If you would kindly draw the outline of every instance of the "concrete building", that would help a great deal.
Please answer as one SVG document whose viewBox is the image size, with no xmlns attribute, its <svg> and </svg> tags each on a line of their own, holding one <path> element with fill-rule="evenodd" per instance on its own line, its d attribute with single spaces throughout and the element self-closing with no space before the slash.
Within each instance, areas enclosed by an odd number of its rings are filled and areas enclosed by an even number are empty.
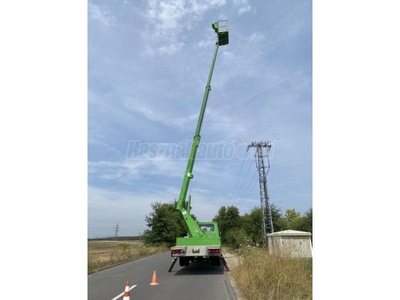
<svg viewBox="0 0 400 300">
<path fill-rule="evenodd" d="M 312 252 L 311 233 L 307 232 L 291 230 L 286 230 L 268 234 L 267 233 L 269 252 L 272 255 L 284 256 L 293 257 L 312 257 Z"/>
</svg>

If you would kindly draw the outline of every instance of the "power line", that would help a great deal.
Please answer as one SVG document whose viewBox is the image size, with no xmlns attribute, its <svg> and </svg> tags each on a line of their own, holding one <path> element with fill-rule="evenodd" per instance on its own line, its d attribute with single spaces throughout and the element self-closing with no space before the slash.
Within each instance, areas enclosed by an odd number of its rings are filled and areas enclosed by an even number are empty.
<svg viewBox="0 0 400 300">
<path fill-rule="evenodd" d="M 245 157 L 243 159 L 239 173 L 237 177 L 236 182 L 234 188 L 232 192 L 231 199 L 231 204 L 232 202 L 232 201 L 235 189 L 236 189 L 237 184 L 239 180 L 240 174 L 241 176 L 241 171 L 242 171 L 245 160 L 246 154 Z M 246 152 L 247 154 L 247 149 Z"/>
<path fill-rule="evenodd" d="M 254 189 L 256 185 L 257 181 L 255 181 L 254 180 L 257 174 L 258 174 L 257 169 L 254 173 L 252 178 L 248 186 L 243 194 L 241 199 L 240 200 L 238 205 L 240 209 L 241 207 L 244 202 L 249 196 Z M 254 184 L 253 184 L 251 189 L 249 189 L 253 181 L 254 181 Z"/>
<path fill-rule="evenodd" d="M 246 173 L 245 177 L 239 190 L 237 194 L 234 198 L 233 202 L 235 202 L 236 199 L 239 195 L 243 187 L 250 170 L 254 162 L 254 160 L 252 160 L 250 165 Z"/>
</svg>

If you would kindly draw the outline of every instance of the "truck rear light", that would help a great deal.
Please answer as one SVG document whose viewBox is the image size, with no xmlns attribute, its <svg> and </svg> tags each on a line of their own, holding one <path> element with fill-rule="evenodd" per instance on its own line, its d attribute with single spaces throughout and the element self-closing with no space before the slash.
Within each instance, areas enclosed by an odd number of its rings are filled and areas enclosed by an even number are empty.
<svg viewBox="0 0 400 300">
<path fill-rule="evenodd" d="M 173 249 L 172 248 L 171 253 L 174 254 L 184 253 L 184 250 L 182 249 Z"/>
<path fill-rule="evenodd" d="M 211 253 L 220 253 L 220 249 L 208 249 L 208 252 Z"/>
</svg>

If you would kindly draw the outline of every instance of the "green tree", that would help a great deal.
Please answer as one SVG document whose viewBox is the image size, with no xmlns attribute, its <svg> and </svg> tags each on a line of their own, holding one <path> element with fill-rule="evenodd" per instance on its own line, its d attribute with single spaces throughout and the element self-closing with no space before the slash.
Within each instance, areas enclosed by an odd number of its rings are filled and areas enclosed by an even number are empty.
<svg viewBox="0 0 400 300">
<path fill-rule="evenodd" d="M 248 236 L 254 244 L 262 245 L 262 211 L 260 207 L 254 207 L 250 214 L 246 214 L 241 217 L 242 228 L 243 228 Z M 287 222 L 283 217 L 280 209 L 273 204 L 271 204 L 271 210 L 272 220 L 275 232 L 288 229 Z"/>
<path fill-rule="evenodd" d="M 293 229 L 301 231 L 304 231 L 312 233 L 312 208 L 311 208 L 306 212 L 305 212 L 303 216 L 298 218 L 294 223 L 293 225 Z"/>
<path fill-rule="evenodd" d="M 232 242 L 229 237 L 233 236 L 227 233 L 232 230 L 240 229 L 241 224 L 240 220 L 240 216 L 238 208 L 234 206 L 230 206 L 228 207 L 222 206 L 219 210 L 217 214 L 213 219 L 213 221 L 218 223 L 219 230 L 221 234 L 221 241 L 224 243 L 230 244 Z"/>
<path fill-rule="evenodd" d="M 271 204 L 271 212 L 273 221 L 274 231 L 275 232 L 284 230 L 289 229 L 285 220 L 283 217 L 282 213 L 280 208 L 276 207 L 276 205 L 275 204 Z"/>
<path fill-rule="evenodd" d="M 287 228 L 290 229 L 296 229 L 294 228 L 301 217 L 301 213 L 296 211 L 295 209 L 287 209 L 283 218 L 284 218 L 284 220 L 287 224 Z"/>
<path fill-rule="evenodd" d="M 244 214 L 241 218 L 242 227 L 248 236 L 254 244 L 261 244 L 262 240 L 261 218 L 262 213 L 261 208 L 258 207 L 254 207 L 250 213 L 251 214 Z"/>
<path fill-rule="evenodd" d="M 187 232 L 187 226 L 182 217 L 180 212 L 175 209 L 175 203 L 164 203 L 156 202 L 151 204 L 153 211 L 145 217 L 146 224 L 150 228 L 144 232 L 144 239 L 146 243 L 157 244 L 166 243 L 170 245 L 174 245 L 176 241 L 176 237 L 186 236 Z"/>
</svg>

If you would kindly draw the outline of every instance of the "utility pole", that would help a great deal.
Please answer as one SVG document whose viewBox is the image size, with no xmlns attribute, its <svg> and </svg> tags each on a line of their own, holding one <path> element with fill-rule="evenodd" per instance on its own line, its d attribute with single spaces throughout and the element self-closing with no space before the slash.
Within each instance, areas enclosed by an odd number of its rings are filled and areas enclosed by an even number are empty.
<svg viewBox="0 0 400 300">
<path fill-rule="evenodd" d="M 260 194 L 260 198 L 262 214 L 262 241 L 263 247 L 266 247 L 267 233 L 273 233 L 274 231 L 272 217 L 271 207 L 269 202 L 269 198 L 267 184 L 267 174 L 270 168 L 270 164 L 268 154 L 271 148 L 270 142 L 264 142 L 252 142 L 249 146 L 248 144 L 247 150 L 253 147 L 256 148 L 256 152 L 257 156 L 256 165 L 259 175 Z M 264 161 L 264 157 L 263 153 L 262 148 L 266 149 L 267 166 L 265 166 Z M 264 170 L 267 169 L 267 171 Z"/>
<path fill-rule="evenodd" d="M 120 229 L 118 222 L 117 223 L 117 224 L 114 229 L 115 231 L 114 237 L 116 241 L 117 239 L 118 241 L 118 233 Z"/>
</svg>

